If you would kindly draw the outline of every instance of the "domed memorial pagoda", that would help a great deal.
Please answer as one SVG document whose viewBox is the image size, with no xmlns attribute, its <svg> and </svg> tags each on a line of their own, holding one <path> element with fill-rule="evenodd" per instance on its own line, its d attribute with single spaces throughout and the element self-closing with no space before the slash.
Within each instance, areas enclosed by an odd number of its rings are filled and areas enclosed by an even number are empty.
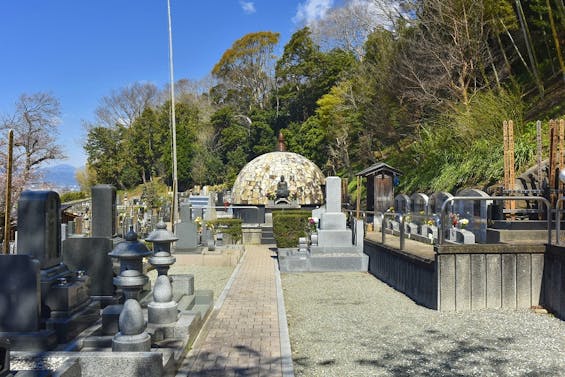
<svg viewBox="0 0 565 377">
<path fill-rule="evenodd" d="M 248 163 L 239 173 L 234 183 L 232 191 L 232 204 L 236 206 L 243 206 L 247 205 L 265 207 L 269 207 L 282 201 L 297 206 L 315 207 L 323 202 L 323 192 L 322 188 L 325 182 L 325 177 L 317 165 L 303 156 L 292 152 L 287 152 L 282 134 L 279 134 L 278 151 L 264 154 L 257 157 Z"/>
</svg>

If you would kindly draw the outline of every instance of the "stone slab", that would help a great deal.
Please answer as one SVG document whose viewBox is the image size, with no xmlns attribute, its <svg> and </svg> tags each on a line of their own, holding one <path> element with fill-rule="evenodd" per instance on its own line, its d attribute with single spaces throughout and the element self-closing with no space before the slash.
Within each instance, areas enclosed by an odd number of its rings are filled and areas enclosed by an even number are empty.
<svg viewBox="0 0 565 377">
<path fill-rule="evenodd" d="M 517 308 L 528 308 L 532 306 L 531 301 L 531 284 L 532 280 L 531 267 L 531 256 L 528 254 L 517 254 L 516 257 L 516 302 Z"/>
<path fill-rule="evenodd" d="M 486 259 L 485 255 L 481 254 L 474 255 L 470 255 L 471 261 L 471 310 L 482 309 L 486 308 L 486 278 L 485 280 L 486 272 Z"/>
<path fill-rule="evenodd" d="M 501 278 L 502 280 L 501 271 L 501 255 L 494 255 L 486 255 L 486 269 L 487 303 L 487 308 L 502 308 L 502 301 Z"/>
<path fill-rule="evenodd" d="M 339 253 L 342 254 L 358 254 L 363 252 L 358 250 L 357 246 L 317 246 L 311 245 L 310 248 L 310 255 L 331 254 Z"/>
<path fill-rule="evenodd" d="M 114 295 L 115 289 L 113 282 L 112 260 L 108 253 L 113 249 L 113 243 L 111 239 L 104 237 L 86 237 L 82 238 L 69 238 L 63 241 L 63 247 L 62 251 L 64 264 L 68 266 L 71 271 L 84 270 L 90 278 L 89 291 L 89 296 L 110 296 Z"/>
<path fill-rule="evenodd" d="M 5 332 L 29 332 L 38 331 L 39 327 L 41 302 L 40 275 L 39 271 L 40 267 L 39 261 L 28 255 L 0 255 L 0 297 L 0 331 Z"/>
<path fill-rule="evenodd" d="M 352 233 L 350 229 L 336 230 L 324 230 L 320 229 L 318 232 L 318 246 L 343 247 L 350 247 L 353 245 L 352 240 Z"/>
<path fill-rule="evenodd" d="M 81 371 L 80 377 L 121 376 L 152 377 L 160 377 L 165 376 L 165 371 L 171 358 L 170 352 L 156 352 L 119 352 L 115 353 L 109 352 L 51 352 L 43 354 L 42 358 L 46 360 L 52 359 L 56 360 L 61 359 L 77 360 Z M 18 358 L 25 360 L 26 356 L 31 364 L 37 360 L 36 354 L 30 353 L 14 353 Z"/>
<path fill-rule="evenodd" d="M 320 221 L 320 229 L 325 230 L 342 230 L 346 229 L 346 215 L 341 212 L 327 212 L 322 215 Z"/>
<path fill-rule="evenodd" d="M 456 298 L 455 302 L 457 311 L 467 311 L 471 309 L 471 262 L 470 255 L 457 255 L 455 260 L 456 292 Z"/>
<path fill-rule="evenodd" d="M 185 295 L 189 295 L 189 296 L 194 294 L 194 275 L 190 274 L 172 274 L 168 276 L 172 279 L 171 280 L 173 292 L 173 298 L 178 301 L 181 296 Z"/>
<path fill-rule="evenodd" d="M 309 255 L 302 253 L 294 253 L 288 249 L 283 250 L 279 250 L 278 256 L 279 268 L 281 272 L 320 272 L 343 271 L 368 271 L 368 265 L 369 259 L 367 255 L 360 253 L 330 253 L 315 255 Z"/>
</svg>

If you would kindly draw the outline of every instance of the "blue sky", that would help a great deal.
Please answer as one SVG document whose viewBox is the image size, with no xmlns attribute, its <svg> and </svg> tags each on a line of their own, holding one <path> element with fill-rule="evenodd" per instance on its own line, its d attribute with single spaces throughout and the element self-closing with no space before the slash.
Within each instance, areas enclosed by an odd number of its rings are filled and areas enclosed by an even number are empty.
<svg viewBox="0 0 565 377">
<path fill-rule="evenodd" d="M 59 140 L 69 158 L 64 162 L 78 167 L 84 164 L 86 158 L 82 146 L 85 134 L 82 121 L 92 121 L 99 99 L 133 82 L 151 82 L 161 87 L 169 80 L 168 49 L 167 0 L 50 0 L 2 0 L 0 6 L 0 115 L 14 112 L 14 104 L 22 93 L 49 92 L 60 100 L 62 112 Z M 175 78 L 201 79 L 207 75 L 226 49 L 236 40 L 248 33 L 259 31 L 272 31 L 281 33 L 281 49 L 296 29 L 321 15 L 332 6 L 334 0 L 258 0 L 252 1 L 230 0 L 171 0 L 175 74 Z"/>
</svg>

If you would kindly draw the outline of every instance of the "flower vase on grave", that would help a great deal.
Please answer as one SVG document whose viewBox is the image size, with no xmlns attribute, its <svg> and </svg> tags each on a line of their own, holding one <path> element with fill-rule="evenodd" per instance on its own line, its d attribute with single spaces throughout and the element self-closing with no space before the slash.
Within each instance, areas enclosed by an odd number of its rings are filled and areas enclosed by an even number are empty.
<svg viewBox="0 0 565 377">
<path fill-rule="evenodd" d="M 449 235 L 449 240 L 454 241 L 457 239 L 456 233 L 456 229 L 454 226 L 450 228 Z"/>
</svg>

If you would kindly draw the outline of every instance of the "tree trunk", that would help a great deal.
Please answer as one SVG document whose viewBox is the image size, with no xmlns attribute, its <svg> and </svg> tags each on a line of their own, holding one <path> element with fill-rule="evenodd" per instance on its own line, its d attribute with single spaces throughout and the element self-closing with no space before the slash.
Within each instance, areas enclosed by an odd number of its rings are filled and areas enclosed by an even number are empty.
<svg viewBox="0 0 565 377">
<path fill-rule="evenodd" d="M 565 64 L 561 52 L 560 43 L 555 24 L 552 10 L 551 5 L 549 0 L 546 0 L 546 4 L 548 9 L 548 14 L 553 38 L 555 45 L 556 51 L 563 80 L 565 83 Z"/>
<path fill-rule="evenodd" d="M 536 81 L 540 95 L 543 99 L 544 95 L 544 88 L 543 83 L 539 75 L 538 65 L 530 34 L 520 0 L 515 1 L 516 4 L 518 17 L 524 37 L 525 42 L 527 51 L 535 81 Z"/>
</svg>

